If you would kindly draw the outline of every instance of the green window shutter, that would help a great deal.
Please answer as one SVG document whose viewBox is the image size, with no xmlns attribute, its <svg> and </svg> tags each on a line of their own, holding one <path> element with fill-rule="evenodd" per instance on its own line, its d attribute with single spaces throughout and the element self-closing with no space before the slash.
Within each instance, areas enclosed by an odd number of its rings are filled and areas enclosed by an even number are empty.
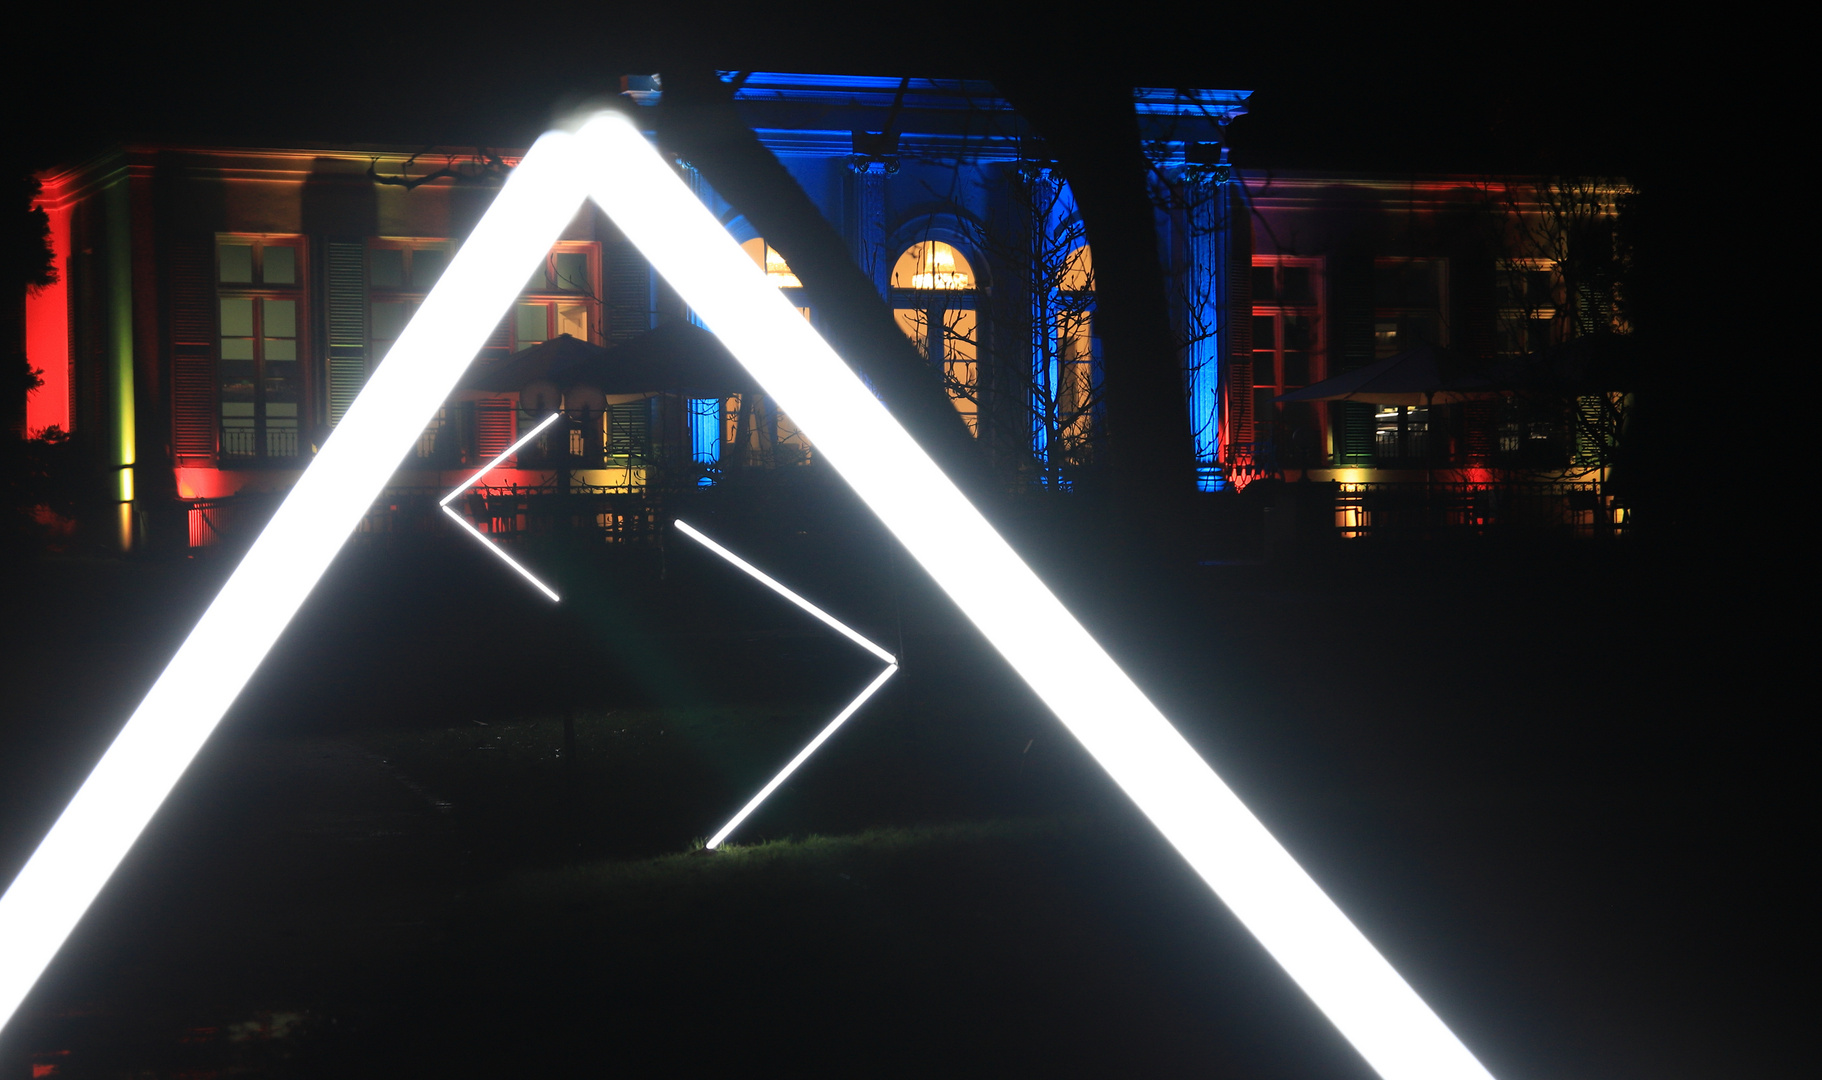
<svg viewBox="0 0 1822 1080">
<path fill-rule="evenodd" d="M 610 405 L 610 455 L 626 455 L 642 457 L 648 453 L 650 444 L 650 405 L 644 400 Z"/>
<path fill-rule="evenodd" d="M 1331 414 L 1331 422 L 1336 433 L 1337 465 L 1370 468 L 1374 463 L 1375 437 L 1375 406 L 1364 402 L 1333 402 L 1334 410 Z"/>
<path fill-rule="evenodd" d="M 214 259 L 213 237 L 201 236 L 180 239 L 172 248 L 169 282 L 172 371 L 172 451 L 177 464 L 200 464 L 209 461 L 216 451 L 215 362 L 215 320 L 212 308 Z"/>
<path fill-rule="evenodd" d="M 604 245 L 606 289 L 605 304 L 607 318 L 606 337 L 609 344 L 616 344 L 644 334 L 650 327 L 650 313 L 653 307 L 650 266 L 631 243 L 621 240 Z"/>
<path fill-rule="evenodd" d="M 1574 464 L 1579 467 L 1594 468 L 1604 464 L 1604 420 L 1601 397 L 1593 395 L 1584 395 L 1575 399 Z"/>
<path fill-rule="evenodd" d="M 361 242 L 331 241 L 327 244 L 328 378 L 328 422 L 332 426 L 337 424 L 360 391 L 367 377 L 364 263 L 364 246 Z"/>
</svg>

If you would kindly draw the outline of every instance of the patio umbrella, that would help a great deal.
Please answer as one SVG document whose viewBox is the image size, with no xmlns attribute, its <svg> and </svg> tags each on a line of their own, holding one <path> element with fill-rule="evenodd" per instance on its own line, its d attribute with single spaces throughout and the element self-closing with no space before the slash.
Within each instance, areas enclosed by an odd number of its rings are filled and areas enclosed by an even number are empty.
<svg viewBox="0 0 1822 1080">
<path fill-rule="evenodd" d="M 655 392 L 680 393 L 695 397 L 721 397 L 753 389 L 753 381 L 715 334 L 685 321 L 675 321 L 648 331 L 607 350 L 599 372 L 602 390 L 609 394 Z"/>
<path fill-rule="evenodd" d="M 1430 404 L 1492 399 L 1501 396 L 1501 389 L 1488 377 L 1464 373 L 1460 358 L 1442 346 L 1420 344 L 1363 367 L 1278 396 L 1276 402 L 1353 401 L 1383 405 L 1426 406 Z"/>
<path fill-rule="evenodd" d="M 714 334 L 685 322 L 674 322 L 646 332 L 616 346 L 602 347 L 565 335 L 528 347 L 489 366 L 476 368 L 466 380 L 467 388 L 493 392 L 516 392 L 535 382 L 548 382 L 558 387 L 589 386 L 605 394 L 686 393 L 696 396 L 724 396 L 751 388 L 751 380 Z"/>
<path fill-rule="evenodd" d="M 533 345 L 491 364 L 477 365 L 465 379 L 465 386 L 470 389 L 494 392 L 517 392 L 533 382 L 544 381 L 565 385 L 585 381 L 571 377 L 576 373 L 603 365 L 610 350 L 564 335 Z"/>
<path fill-rule="evenodd" d="M 1494 381 L 1483 376 L 1466 374 L 1460 359 L 1446 348 L 1425 343 L 1397 353 L 1366 366 L 1277 397 L 1277 402 L 1353 401 L 1381 405 L 1429 407 L 1434 404 L 1493 399 L 1502 396 Z M 1433 479 L 1435 439 L 1428 438 L 1425 459 L 1426 504 Z"/>
</svg>

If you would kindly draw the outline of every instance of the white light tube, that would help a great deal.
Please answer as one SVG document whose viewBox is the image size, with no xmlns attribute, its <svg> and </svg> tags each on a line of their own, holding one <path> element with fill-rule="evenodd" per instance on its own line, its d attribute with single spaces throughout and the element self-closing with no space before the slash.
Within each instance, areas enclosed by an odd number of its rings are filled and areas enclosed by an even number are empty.
<svg viewBox="0 0 1822 1080">
<path fill-rule="evenodd" d="M 818 607 L 678 518 L 674 523 L 678 529 L 788 600 L 888 664 L 897 664 L 894 656 Z"/>
<path fill-rule="evenodd" d="M 446 505 L 439 508 L 461 527 L 473 536 L 514 570 L 539 589 L 553 601 L 560 601 L 559 595 L 508 554 L 457 512 Z"/>
<path fill-rule="evenodd" d="M 438 506 L 454 521 L 512 568 L 544 593 L 553 601 L 560 601 L 558 594 L 505 552 L 498 544 L 455 511 L 449 508 L 448 503 L 470 488 L 559 418 L 562 412 L 553 412 L 542 421 L 441 500 Z"/>
<path fill-rule="evenodd" d="M 888 666 L 751 800 L 707 842 L 706 847 L 712 851 L 780 785 L 898 670 L 896 658 L 888 652 L 679 518 L 673 523 L 682 532 L 885 662 Z"/>
<path fill-rule="evenodd" d="M 899 670 L 897 664 L 888 664 L 872 682 L 851 702 L 763 788 L 706 843 L 706 848 L 713 850 L 804 762 L 845 722 Z"/>
<path fill-rule="evenodd" d="M 444 506 L 468 489 L 510 457 L 539 434 L 560 416 L 561 412 L 553 412 L 481 469 L 468 478 L 463 484 L 449 493 L 438 504 Z"/>
<path fill-rule="evenodd" d="M 572 135 L 551 132 L 539 140 L 516 168 L 397 341 L 222 589 L 0 901 L 0 1028 L 6 1024 L 291 619 L 486 340 L 587 197 Z"/>
<path fill-rule="evenodd" d="M 0 1025 L 12 1014 L 271 646 L 392 472 L 577 208 L 584 186 L 773 397 L 791 414 L 861 497 L 1363 1056 L 1387 1080 L 1479 1080 L 1487 1072 L 1201 759 L 754 265 L 627 120 L 601 113 L 573 137 L 553 132 L 534 146 L 283 505 L 0 902 Z"/>
<path fill-rule="evenodd" d="M 596 201 L 816 445 L 859 495 L 1374 1069 L 1388 1080 L 1486 1080 L 1486 1070 L 1221 780 L 776 289 L 633 126 L 618 115 L 600 114 L 577 133 Z"/>
</svg>

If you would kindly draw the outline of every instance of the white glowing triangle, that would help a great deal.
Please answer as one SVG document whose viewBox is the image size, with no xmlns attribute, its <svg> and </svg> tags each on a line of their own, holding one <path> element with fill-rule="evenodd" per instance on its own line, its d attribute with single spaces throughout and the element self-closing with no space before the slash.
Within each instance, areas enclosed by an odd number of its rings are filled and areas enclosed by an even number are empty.
<svg viewBox="0 0 1822 1080">
<path fill-rule="evenodd" d="M 756 266 L 632 124 L 617 114 L 601 112 L 573 132 L 549 132 L 531 148 L 354 404 L 0 902 L 0 1024 L 15 1010 L 195 755 L 463 372 L 586 197 L 592 197 L 816 445 L 821 453 L 1375 1070 L 1388 1080 L 1469 1080 L 1490 1075 L 1179 734 Z"/>
</svg>

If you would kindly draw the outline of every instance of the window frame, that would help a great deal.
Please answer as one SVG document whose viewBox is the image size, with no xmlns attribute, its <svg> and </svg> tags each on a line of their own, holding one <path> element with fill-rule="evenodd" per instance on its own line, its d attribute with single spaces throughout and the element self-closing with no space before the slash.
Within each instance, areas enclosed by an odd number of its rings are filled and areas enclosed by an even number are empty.
<svg viewBox="0 0 1822 1080">
<path fill-rule="evenodd" d="M 378 347 L 379 342 L 395 343 L 396 338 L 375 338 L 374 330 L 378 321 L 374 314 L 376 303 L 406 303 L 410 306 L 398 327 L 402 331 L 430 291 L 430 283 L 416 282 L 412 269 L 416 259 L 415 253 L 421 250 L 440 250 L 452 257 L 457 244 L 446 238 L 392 236 L 369 238 L 364 245 L 365 327 L 369 378 L 385 357 Z M 382 250 L 397 250 L 406 254 L 402 262 L 402 285 L 395 287 L 375 285 L 374 252 Z"/>
<path fill-rule="evenodd" d="M 601 245 L 595 241 L 557 241 L 545 255 L 543 269 L 546 288 L 533 289 L 529 280 L 516 299 L 506 319 L 505 331 L 509 354 L 530 346 L 554 339 L 561 332 L 562 320 L 559 310 L 561 305 L 581 303 L 587 323 L 586 337 L 580 339 L 592 344 L 602 344 L 604 300 L 602 289 L 602 268 Z M 550 286 L 559 280 L 559 255 L 582 254 L 587 261 L 588 287 L 580 289 L 561 289 Z M 539 305 L 545 308 L 545 336 L 535 341 L 519 335 L 520 309 Z"/>
<path fill-rule="evenodd" d="M 1496 352 L 1503 357 L 1524 356 L 1555 344 L 1563 338 L 1563 330 L 1558 321 L 1568 311 L 1565 283 L 1559 265 L 1550 258 L 1513 258 L 1500 260 L 1495 264 Z M 1549 304 L 1532 304 L 1528 274 L 1543 272 L 1549 274 Z M 1512 293 L 1501 293 L 1501 280 L 1508 282 L 1516 280 L 1526 282 L 1524 303 L 1515 303 Z M 1506 347 L 1512 336 L 1508 330 L 1516 323 L 1524 327 L 1522 348 L 1512 349 Z M 1546 340 L 1542 345 L 1533 345 L 1532 338 L 1536 323 L 1544 323 Z"/>
<path fill-rule="evenodd" d="M 887 277 L 886 297 L 902 330 L 930 363 L 939 367 L 948 396 L 972 435 L 978 438 L 982 406 L 980 393 L 982 282 L 977 266 L 978 257 L 951 240 L 935 237 L 926 237 L 912 241 L 894 256 Z M 898 267 L 919 245 L 944 244 L 968 270 L 971 286 L 964 289 L 935 287 L 921 289 L 893 284 Z M 950 320 L 950 312 L 968 312 L 973 324 L 972 339 L 950 332 L 958 324 Z M 949 359 L 949 338 L 968 341 L 974 353 L 973 359 Z M 922 325 L 924 332 L 922 339 L 909 332 L 910 326 Z M 932 359 L 933 345 L 941 350 L 939 359 Z"/>
<path fill-rule="evenodd" d="M 1412 347 L 1395 339 L 1390 350 L 1382 350 L 1379 341 L 1380 328 L 1387 320 L 1397 323 L 1396 335 L 1404 336 L 1404 321 L 1415 316 L 1432 316 L 1436 334 L 1430 344 L 1447 348 L 1450 336 L 1450 261 L 1447 257 L 1409 256 L 1405 257 L 1378 257 L 1374 259 L 1373 306 L 1374 358 L 1380 360 Z M 1427 406 L 1376 406 L 1374 414 L 1374 454 L 1376 462 L 1390 467 L 1414 467 L 1418 462 L 1430 462 L 1431 417 Z M 1408 266 L 1421 263 L 1435 267 L 1436 290 L 1433 307 L 1406 303 L 1381 304 L 1379 293 L 1379 275 L 1382 268 Z"/>
<path fill-rule="evenodd" d="M 214 334 L 213 379 L 216 464 L 224 468 L 302 467 L 308 460 L 307 450 L 317 411 L 316 378 L 320 365 L 315 363 L 309 288 L 312 264 L 309 237 L 296 233 L 219 232 L 215 234 L 212 255 L 213 297 L 211 316 Z M 252 453 L 230 453 L 230 429 L 226 422 L 227 393 L 224 385 L 226 357 L 223 311 L 224 300 L 252 300 L 250 330 L 253 355 Z M 280 455 L 270 453 L 273 428 L 268 426 L 269 363 L 276 362 L 267 357 L 266 304 L 273 300 L 292 302 L 296 396 L 292 454 Z M 223 250 L 231 245 L 251 247 L 251 282 L 223 281 Z M 294 252 L 292 282 L 265 282 L 267 248 L 284 248 Z"/>
<path fill-rule="evenodd" d="M 1324 257 L 1254 254 L 1250 265 L 1254 274 L 1251 312 L 1252 324 L 1252 440 L 1255 447 L 1268 443 L 1278 455 L 1284 426 L 1284 405 L 1274 401 L 1276 397 L 1321 381 L 1329 376 L 1326 288 L 1327 269 Z M 1286 380 L 1285 357 L 1286 350 L 1285 320 L 1296 318 L 1307 319 L 1310 337 L 1304 349 L 1305 379 L 1299 383 Z M 1308 411 L 1313 422 L 1317 456 L 1326 461 L 1333 458 L 1331 422 L 1327 410 L 1311 407 Z M 1308 301 L 1291 301 L 1285 298 L 1284 269 L 1307 269 L 1311 278 Z M 1272 297 L 1263 300 L 1257 295 L 1257 271 L 1272 269 L 1274 285 Z M 1260 349 L 1257 329 L 1259 319 L 1271 319 L 1274 339 L 1270 348 Z M 1272 379 L 1261 381 L 1259 354 L 1271 352 Z M 1270 419 L 1262 423 L 1261 404 L 1270 406 Z M 1299 467 L 1307 467 L 1315 463 L 1306 460 Z"/>
</svg>

